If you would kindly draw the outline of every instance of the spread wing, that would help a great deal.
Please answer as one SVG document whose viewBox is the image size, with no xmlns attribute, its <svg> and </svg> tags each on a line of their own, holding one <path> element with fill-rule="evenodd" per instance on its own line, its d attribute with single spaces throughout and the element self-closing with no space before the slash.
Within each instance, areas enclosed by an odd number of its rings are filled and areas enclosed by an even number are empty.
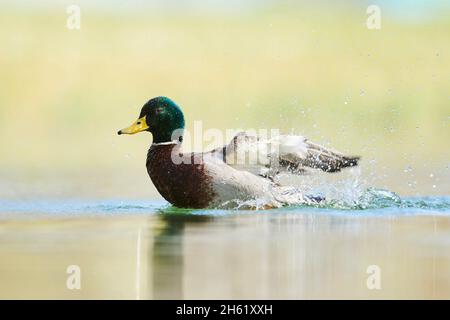
<svg viewBox="0 0 450 320">
<path fill-rule="evenodd" d="M 305 137 L 296 135 L 282 135 L 269 139 L 265 139 L 243 132 L 235 136 L 229 144 L 221 148 L 216 149 L 210 152 L 215 156 L 219 157 L 229 165 L 239 170 L 249 171 L 255 174 L 271 177 L 286 171 L 297 174 L 304 174 L 310 169 L 318 169 L 329 173 L 341 171 L 343 168 L 356 166 L 360 158 L 356 156 L 346 156 L 336 151 L 328 149 L 315 143 L 311 142 Z"/>
</svg>

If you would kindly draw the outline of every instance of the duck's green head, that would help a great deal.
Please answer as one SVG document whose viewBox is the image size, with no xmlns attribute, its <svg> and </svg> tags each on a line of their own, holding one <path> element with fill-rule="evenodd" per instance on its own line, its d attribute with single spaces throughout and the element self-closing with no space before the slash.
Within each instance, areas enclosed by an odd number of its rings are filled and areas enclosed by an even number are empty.
<svg viewBox="0 0 450 320">
<path fill-rule="evenodd" d="M 166 97 L 157 97 L 149 100 L 142 108 L 141 112 L 137 121 L 133 123 L 130 127 L 123 129 L 118 132 L 119 135 L 124 134 L 133 134 L 144 131 L 148 131 L 152 133 L 154 143 L 169 142 L 174 140 L 178 140 L 181 142 L 183 130 L 185 125 L 183 113 L 179 107 L 170 99 Z"/>
</svg>

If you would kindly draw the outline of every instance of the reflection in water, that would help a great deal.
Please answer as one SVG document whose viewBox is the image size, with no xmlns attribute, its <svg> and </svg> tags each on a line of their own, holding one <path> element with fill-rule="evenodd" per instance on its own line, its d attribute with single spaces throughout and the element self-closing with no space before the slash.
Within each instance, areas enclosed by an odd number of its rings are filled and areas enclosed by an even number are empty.
<svg viewBox="0 0 450 320">
<path fill-rule="evenodd" d="M 153 244 L 153 254 L 149 256 L 149 264 L 153 266 L 153 298 L 158 299 L 183 299 L 183 237 L 185 226 L 190 223 L 200 223 L 209 221 L 210 217 L 198 215 L 191 215 L 188 211 L 181 214 L 173 214 L 171 207 L 167 209 L 158 211 L 158 218 L 163 222 L 162 227 L 155 232 Z"/>
<path fill-rule="evenodd" d="M 448 218 L 438 217 L 381 218 L 365 217 L 355 218 L 328 216 L 300 215 L 267 215 L 239 216 L 212 219 L 194 216 L 164 216 L 163 220 L 167 223 L 166 228 L 155 240 L 153 250 L 153 298 L 382 298 L 430 298 L 449 297 L 450 291 L 449 256 L 439 246 L 449 247 L 450 243 L 439 237 L 447 237 L 444 232 L 436 232 L 436 225 L 448 231 Z M 382 290 L 371 290 L 367 289 L 368 267 L 372 265 L 379 266 L 382 273 Z M 436 282 L 436 273 L 444 281 Z"/>
<path fill-rule="evenodd" d="M 347 215 L 343 213 L 334 215 L 308 208 L 282 211 L 274 210 L 261 213 L 249 212 L 210 216 L 201 211 L 182 211 L 170 207 L 153 213 L 136 215 L 70 216 L 48 219 L 40 217 L 27 220 L 0 220 L 0 298 L 55 298 L 76 299 L 80 298 L 171 299 L 229 298 L 256 299 L 272 298 L 277 299 L 348 298 L 450 298 L 450 217 L 445 215 L 436 216 L 390 215 Z M 66 289 L 66 267 L 74 264 L 80 266 L 82 274 L 82 287 L 80 291 Z M 381 273 L 381 290 L 367 289 L 367 268 L 371 265 L 379 266 Z"/>
</svg>

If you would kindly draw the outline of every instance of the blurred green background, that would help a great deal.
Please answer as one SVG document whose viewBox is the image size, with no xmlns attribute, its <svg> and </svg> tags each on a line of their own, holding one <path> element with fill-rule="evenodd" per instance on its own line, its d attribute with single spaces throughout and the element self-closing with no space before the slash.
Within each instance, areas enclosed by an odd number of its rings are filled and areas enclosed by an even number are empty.
<svg viewBox="0 0 450 320">
<path fill-rule="evenodd" d="M 386 1 L 378 1 L 382 12 L 381 30 L 368 30 L 366 24 L 368 3 L 363 1 L 320 1 L 313 6 L 302 2 L 235 2 L 231 5 L 207 6 L 197 1 L 184 1 L 180 7 L 175 3 L 132 1 L 111 4 L 101 1 L 94 5 L 86 1 L 45 1 L 41 3 L 2 1 L 0 5 L 0 197 L 122 197 L 127 198 L 158 197 L 145 171 L 145 158 L 152 135 L 142 134 L 130 137 L 117 137 L 116 132 L 136 119 L 143 104 L 151 97 L 165 95 L 176 101 L 184 110 L 188 129 L 192 129 L 193 120 L 203 120 L 203 129 L 277 128 L 302 134 L 319 143 L 328 144 L 341 151 L 362 156 L 362 177 L 368 184 L 387 188 L 403 195 L 450 194 L 450 59 L 450 9 L 440 0 L 430 11 L 413 11 L 414 6 L 396 7 Z M 69 30 L 66 26 L 68 4 L 79 4 L 81 9 L 81 30 Z"/>
</svg>

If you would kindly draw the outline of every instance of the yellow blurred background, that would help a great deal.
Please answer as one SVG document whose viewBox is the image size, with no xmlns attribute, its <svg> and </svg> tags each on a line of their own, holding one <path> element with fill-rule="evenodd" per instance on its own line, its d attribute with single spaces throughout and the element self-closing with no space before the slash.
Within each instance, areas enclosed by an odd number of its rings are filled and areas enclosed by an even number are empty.
<svg viewBox="0 0 450 320">
<path fill-rule="evenodd" d="M 263 213 L 179 210 L 152 199 L 160 199 L 147 174 L 144 163 L 152 135 L 118 136 L 116 131 L 135 121 L 143 104 L 152 97 L 166 95 L 183 107 L 188 130 L 192 132 L 194 121 L 202 121 L 203 129 L 276 129 L 303 134 L 314 141 L 363 158 L 360 168 L 331 176 L 330 180 L 349 182 L 389 189 L 403 196 L 450 195 L 450 37 L 450 2 L 446 0 L 376 0 L 381 10 L 381 30 L 369 30 L 366 26 L 368 0 L 285 1 L 259 0 L 152 0 L 109 1 L 105 0 L 0 0 L 0 206 L 0 299 L 29 298 L 216 299 L 382 298 L 443 299 L 450 297 L 448 200 L 423 202 L 427 208 L 414 207 L 374 210 L 340 210 L 292 208 Z M 366 267 L 377 264 L 382 270 L 382 290 L 368 290 Z M 82 290 L 67 290 L 67 266 L 78 265 L 82 271 Z M 81 29 L 67 29 L 68 5 L 80 5 Z"/>
<path fill-rule="evenodd" d="M 319 143 L 328 144 L 341 151 L 362 156 L 362 174 L 369 184 L 388 188 L 403 195 L 430 195 L 449 194 L 450 122 L 450 14 L 449 10 L 439 10 L 422 19 L 399 19 L 382 11 L 382 26 L 379 31 L 366 28 L 366 3 L 321 1 L 318 5 L 290 2 L 266 2 L 262 5 L 250 5 L 231 10 L 208 10 L 197 6 L 176 8 L 173 2 L 167 6 L 127 6 L 123 3 L 93 6 L 81 0 L 81 30 L 71 30 L 66 27 L 67 6 L 78 1 L 47 2 L 43 5 L 7 1 L 0 4 L 0 198 L 45 196 L 56 197 L 158 197 L 145 171 L 145 158 L 152 136 L 145 134 L 129 137 L 117 137 L 116 132 L 136 119 L 143 104 L 154 96 L 167 95 L 184 109 L 188 130 L 197 119 L 203 121 L 203 129 L 278 128 L 285 132 L 295 131 Z"/>
</svg>

